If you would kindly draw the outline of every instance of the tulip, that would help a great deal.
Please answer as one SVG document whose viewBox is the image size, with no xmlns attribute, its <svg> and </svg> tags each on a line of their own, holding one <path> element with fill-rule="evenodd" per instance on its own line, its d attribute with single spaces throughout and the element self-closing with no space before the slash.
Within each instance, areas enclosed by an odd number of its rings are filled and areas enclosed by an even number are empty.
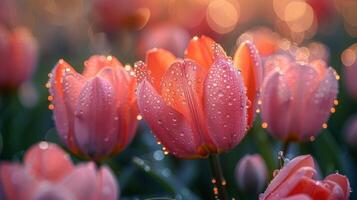
<svg viewBox="0 0 357 200">
<path fill-rule="evenodd" d="M 9 30 L 4 27 L 0 25 L 0 61 L 1 59 L 0 68 L 1 71 L 0 76 L 0 89 L 7 90 L 16 88 L 26 80 L 30 77 L 36 66 L 37 58 L 37 43 L 35 39 L 29 31 L 29 30 L 23 27 L 17 27 L 12 30 Z"/>
<path fill-rule="evenodd" d="M 345 139 L 346 143 L 350 145 L 352 147 L 357 149 L 357 116 L 355 115 L 351 117 L 347 120 L 347 121 L 344 126 Z"/>
<path fill-rule="evenodd" d="M 136 100 L 134 92 L 136 81 L 122 66 L 120 62 L 115 58 L 111 56 L 106 57 L 102 56 L 93 56 L 88 60 L 84 62 L 85 68 L 82 74 L 77 73 L 69 64 L 61 59 L 50 74 L 49 89 L 51 95 L 49 98 L 52 102 L 49 108 L 54 110 L 54 118 L 59 135 L 65 142 L 71 151 L 77 155 L 99 161 L 113 154 L 121 152 L 131 141 L 135 134 L 137 122 L 137 111 Z"/>
<path fill-rule="evenodd" d="M 0 187 L 5 199 L 12 200 L 32 200 L 55 199 L 62 199 L 81 200 L 85 199 L 92 200 L 100 200 L 104 199 L 111 200 L 116 200 L 118 196 L 118 185 L 111 170 L 106 165 L 97 170 L 94 163 L 80 164 L 76 166 L 73 165 L 68 155 L 59 147 L 55 144 L 45 142 L 41 142 L 31 147 L 24 155 L 24 164 L 4 162 L 0 164 Z"/>
<path fill-rule="evenodd" d="M 145 55 L 146 51 L 153 48 L 162 48 L 168 50 L 176 55 L 183 55 L 186 45 L 190 38 L 189 33 L 184 29 L 178 26 L 171 24 L 157 24 L 146 28 L 142 33 L 139 40 L 138 51 L 140 55 Z"/>
<path fill-rule="evenodd" d="M 271 135 L 279 139 L 287 142 L 294 141 L 302 141 L 313 140 L 322 127 L 327 128 L 326 122 L 331 112 L 335 112 L 333 106 L 338 101 L 335 100 L 338 90 L 338 76 L 334 69 L 327 67 L 325 62 L 321 60 L 316 60 L 308 63 L 298 62 L 286 55 L 280 54 L 272 57 L 272 62 L 265 63 L 265 70 L 266 76 L 262 87 L 261 104 L 261 111 L 263 122 L 263 128 L 267 128 Z"/>
<path fill-rule="evenodd" d="M 351 191 L 348 178 L 339 174 L 332 174 L 328 176 L 323 180 L 319 181 L 314 179 L 316 171 L 313 158 L 309 155 L 303 155 L 295 158 L 288 163 L 281 169 L 270 183 L 264 193 L 260 195 L 260 200 L 317 200 L 319 199 L 348 200 Z"/>
<path fill-rule="evenodd" d="M 267 168 L 264 161 L 260 155 L 259 154 L 256 154 L 252 155 L 247 155 L 242 158 L 238 163 L 235 169 L 235 177 L 239 187 L 241 190 L 247 193 L 256 194 L 262 191 L 263 187 L 264 187 L 267 179 Z"/>
<path fill-rule="evenodd" d="M 260 63 L 256 61 L 258 59 L 254 45 L 248 42 L 242 44 L 239 57 L 241 74 L 233 63 L 226 55 L 223 49 L 210 38 L 203 36 L 192 38 L 186 50 L 184 59 L 178 59 L 171 53 L 162 49 L 153 49 L 147 53 L 146 62 L 137 62 L 135 68 L 139 84 L 137 92 L 139 110 L 157 138 L 164 146 L 167 151 L 180 158 L 198 158 L 230 150 L 236 146 L 245 135 L 249 125 L 248 119 L 254 119 L 247 110 L 248 99 L 254 105 L 256 100 L 247 94 L 256 92 L 259 87 L 259 81 L 255 81 L 256 70 L 260 70 Z M 254 76 L 248 80 L 248 75 Z"/>
<path fill-rule="evenodd" d="M 344 81 L 347 91 L 353 98 L 357 99 L 357 88 L 356 84 L 355 79 L 357 72 L 357 43 L 351 46 L 345 50 L 344 51 L 341 56 L 342 63 L 343 63 L 345 67 L 344 70 Z"/>
</svg>

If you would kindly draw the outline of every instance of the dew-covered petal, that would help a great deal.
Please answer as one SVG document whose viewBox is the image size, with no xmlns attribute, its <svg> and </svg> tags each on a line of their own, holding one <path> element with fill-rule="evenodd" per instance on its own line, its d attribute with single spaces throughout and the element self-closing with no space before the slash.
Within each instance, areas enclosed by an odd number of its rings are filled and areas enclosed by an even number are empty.
<svg viewBox="0 0 357 200">
<path fill-rule="evenodd" d="M 191 158 L 197 155 L 196 149 L 198 141 L 197 135 L 195 136 L 189 122 L 185 119 L 183 115 L 171 107 L 167 105 L 164 101 L 158 94 L 150 83 L 145 80 L 141 83 L 140 83 L 137 91 L 138 103 L 139 109 L 143 117 L 157 138 L 164 146 L 171 153 L 178 157 L 187 158 Z"/>
<path fill-rule="evenodd" d="M 146 61 L 147 66 L 149 71 L 152 78 L 152 83 L 154 87 L 157 91 L 160 91 L 160 84 L 162 77 L 169 68 L 174 61 L 175 61 L 176 57 L 168 51 L 167 51 L 163 49 L 156 49 L 156 48 L 147 52 Z"/>
<path fill-rule="evenodd" d="M 307 110 L 310 112 L 302 112 L 302 121 L 303 121 L 301 126 L 303 127 L 302 137 L 306 140 L 311 136 L 315 136 L 319 132 L 321 128 L 323 123 L 327 121 L 330 115 L 330 111 L 333 106 L 333 103 L 336 98 L 338 91 L 338 82 L 336 79 L 335 71 L 331 68 L 329 68 L 324 78 L 320 81 L 318 85 L 310 96 L 305 96 L 305 106 L 303 110 Z"/>
<path fill-rule="evenodd" d="M 344 198 L 345 200 L 349 199 L 350 194 L 351 190 L 350 184 L 348 179 L 347 177 L 336 173 L 337 174 L 332 174 L 328 176 L 323 180 L 326 181 L 330 181 L 335 183 L 339 185 L 342 190 Z"/>
<path fill-rule="evenodd" d="M 204 36 L 198 37 L 196 36 L 191 39 L 185 52 L 185 57 L 194 60 L 201 66 L 207 69 L 212 65 L 213 61 L 213 50 L 212 48 L 215 41 L 208 37 L 203 35 Z"/>
<path fill-rule="evenodd" d="M 259 96 L 263 75 L 263 71 L 260 59 L 259 54 L 254 45 L 251 42 L 247 41 L 242 43 L 236 52 L 234 56 L 234 65 L 240 69 L 246 89 L 246 94 L 250 103 L 248 105 L 248 125 L 251 126 L 254 119 L 256 109 L 257 97 Z"/>
<path fill-rule="evenodd" d="M 282 139 L 288 139 L 288 128 L 290 121 L 290 114 L 289 112 L 291 104 L 291 99 L 292 95 L 283 75 L 278 71 L 273 72 L 265 80 L 262 89 L 261 102 L 262 100 L 261 110 L 261 114 L 263 122 L 267 124 L 269 132 L 275 137 Z"/>
<path fill-rule="evenodd" d="M 223 150 L 227 150 L 232 148 L 240 142 L 245 135 L 247 126 L 247 111 L 246 107 L 247 99 L 244 90 L 244 86 L 242 78 L 237 69 L 235 69 L 232 63 L 224 59 L 217 59 L 210 69 L 204 84 L 204 110 L 207 123 L 208 131 L 218 149 Z"/>
<path fill-rule="evenodd" d="M 106 80 L 98 76 L 87 81 L 80 94 L 75 119 L 75 137 L 78 144 L 82 151 L 88 156 L 94 159 L 100 159 L 100 156 L 109 154 L 115 144 L 116 133 L 117 129 L 116 122 L 116 108 L 115 93 L 111 84 Z"/>
<path fill-rule="evenodd" d="M 276 70 L 283 72 L 287 70 L 293 61 L 292 57 L 288 54 L 284 53 L 279 53 L 281 54 L 275 54 L 267 58 L 264 62 L 264 77 L 270 76 L 268 75 L 272 72 L 278 71 Z"/>
<path fill-rule="evenodd" d="M 50 94 L 53 98 L 52 102 L 54 106 L 53 114 L 55 123 L 59 134 L 68 146 L 73 152 L 77 152 L 77 147 L 74 140 L 74 130 L 73 124 L 70 123 L 70 118 L 72 118 L 73 113 L 69 112 L 69 111 L 66 105 L 66 101 L 64 99 L 65 92 L 64 91 L 64 78 L 66 71 L 75 74 L 75 70 L 67 63 L 63 60 L 59 60 L 59 61 L 55 67 L 52 71 L 49 82 L 50 86 L 49 90 Z"/>
<path fill-rule="evenodd" d="M 100 70 L 106 67 L 117 68 L 122 67 L 122 65 L 115 57 L 111 56 L 107 56 L 107 57 L 99 55 L 94 55 L 84 62 L 84 69 L 82 74 L 86 77 L 92 77 L 96 75 Z"/>
<path fill-rule="evenodd" d="M 106 200 L 114 200 L 118 199 L 119 194 L 118 189 L 119 186 L 118 185 L 114 175 L 108 167 L 104 166 L 97 172 L 97 200 L 105 199 Z"/>
<path fill-rule="evenodd" d="M 83 164 L 77 165 L 75 169 L 59 183 L 59 186 L 63 186 L 64 187 L 70 192 L 74 195 L 77 200 L 81 199 L 94 200 L 98 200 L 94 197 L 96 197 L 97 191 L 97 186 L 96 171 L 94 163 L 90 163 L 86 164 Z"/>
<path fill-rule="evenodd" d="M 300 194 L 302 193 L 307 194 L 313 199 L 328 199 L 329 195 L 330 197 L 330 192 L 322 182 L 318 181 L 316 181 L 308 177 L 303 177 L 295 186 L 290 192 L 289 195 L 293 195 Z"/>
<path fill-rule="evenodd" d="M 39 180 L 47 180 L 52 182 L 56 182 L 61 180 L 65 176 L 69 174 L 73 169 L 73 165 L 67 154 L 59 147 L 55 144 L 50 143 L 42 141 L 36 144 L 29 149 L 24 156 L 24 163 L 26 168 L 31 175 L 35 177 Z"/>
<path fill-rule="evenodd" d="M 278 187 L 284 187 L 286 181 L 292 177 L 297 175 L 293 175 L 302 168 L 305 168 L 300 172 L 299 177 L 304 176 L 311 177 L 315 174 L 314 167 L 314 163 L 313 158 L 309 155 L 302 155 L 304 156 L 299 156 L 295 158 L 292 160 L 282 168 L 270 183 L 267 188 L 265 192 L 261 195 L 261 199 L 270 199 L 269 196 L 273 196 L 273 192 L 274 192 L 280 188 Z"/>
<path fill-rule="evenodd" d="M 311 107 L 311 101 L 307 101 L 311 96 L 315 94 L 315 91 L 318 86 L 320 82 L 318 77 L 318 73 L 313 68 L 309 66 L 296 64 L 289 67 L 284 74 L 284 77 L 290 89 L 292 95 L 291 108 L 289 116 L 291 117 L 291 122 L 288 129 L 289 138 L 287 139 L 294 140 L 300 140 L 307 139 L 304 136 L 305 131 L 304 127 L 306 123 L 306 115 L 310 115 L 310 112 L 303 112 Z"/>
</svg>

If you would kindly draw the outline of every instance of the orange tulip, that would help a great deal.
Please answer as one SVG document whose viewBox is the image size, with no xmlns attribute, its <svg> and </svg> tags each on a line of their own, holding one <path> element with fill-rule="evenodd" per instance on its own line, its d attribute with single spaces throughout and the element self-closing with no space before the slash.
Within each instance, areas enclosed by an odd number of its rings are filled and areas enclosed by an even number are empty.
<svg viewBox="0 0 357 200">
<path fill-rule="evenodd" d="M 245 135 L 249 126 L 247 117 L 252 120 L 252 113 L 247 110 L 248 99 L 255 105 L 255 100 L 248 95 L 257 91 L 260 86 L 259 81 L 255 82 L 255 78 L 247 79 L 249 75 L 261 74 L 254 70 L 262 71 L 258 61 L 257 52 L 252 44 L 248 42 L 242 45 L 238 58 L 242 74 L 227 56 L 221 46 L 208 37 L 202 36 L 201 38 L 195 37 L 190 41 L 183 60 L 175 58 L 171 53 L 161 49 L 153 49 L 147 53 L 146 62 L 136 62 L 136 69 L 137 77 L 140 83 L 137 90 L 138 104 L 141 113 L 159 141 L 174 155 L 181 158 L 190 158 L 205 157 L 212 153 L 227 151 L 235 147 Z"/>
<path fill-rule="evenodd" d="M 61 59 L 53 70 L 49 83 L 50 85 L 51 100 L 53 100 L 54 117 L 59 134 L 69 147 L 75 154 L 80 155 L 96 160 L 100 160 L 106 157 L 121 151 L 128 145 L 134 136 L 137 123 L 137 111 L 136 100 L 134 92 L 136 82 L 122 66 L 120 62 L 115 58 L 111 56 L 106 57 L 102 56 L 93 56 L 88 60 L 84 62 L 85 68 L 82 74 L 77 73 L 71 66 Z"/>
</svg>

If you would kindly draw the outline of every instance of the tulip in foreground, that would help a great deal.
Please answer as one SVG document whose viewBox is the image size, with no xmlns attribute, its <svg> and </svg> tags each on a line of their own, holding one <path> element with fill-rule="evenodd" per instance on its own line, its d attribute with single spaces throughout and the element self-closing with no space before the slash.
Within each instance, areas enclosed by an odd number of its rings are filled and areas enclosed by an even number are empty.
<svg viewBox="0 0 357 200">
<path fill-rule="evenodd" d="M 99 169 L 93 163 L 81 164 L 74 166 L 70 160 L 69 156 L 61 149 L 57 145 L 45 142 L 40 142 L 32 147 L 25 153 L 24 160 L 24 164 L 4 162 L 0 164 L 0 199 L 15 200 L 42 200 L 47 199 L 86 200 L 116 200 L 118 197 L 118 185 L 110 169 L 104 166 Z"/>
<path fill-rule="evenodd" d="M 82 74 L 77 73 L 71 66 L 64 61 L 60 60 L 50 75 L 50 99 L 53 104 L 49 106 L 54 110 L 54 118 L 59 135 L 65 142 L 71 151 L 76 154 L 99 161 L 110 155 L 115 154 L 123 150 L 131 141 L 135 134 L 137 122 L 136 118 L 137 114 L 136 98 L 134 92 L 136 82 L 124 68 L 116 58 L 110 56 L 106 57 L 102 56 L 93 56 L 84 63 L 85 67 Z"/>
<path fill-rule="evenodd" d="M 243 43 L 235 60 L 239 64 L 242 74 L 227 56 L 221 47 L 208 37 L 202 36 L 201 38 L 195 37 L 190 41 L 184 59 L 178 59 L 171 53 L 162 49 L 153 49 L 147 53 L 146 63 L 140 62 L 136 63 L 137 77 L 140 82 L 137 90 L 138 104 L 141 114 L 150 127 L 157 138 L 171 154 L 181 158 L 189 158 L 206 157 L 210 154 L 214 154 L 230 150 L 236 146 L 245 135 L 249 125 L 253 119 L 254 112 L 249 112 L 247 107 L 254 107 L 256 95 L 259 87 L 259 74 L 260 67 L 256 51 L 253 44 L 249 42 Z"/>
<path fill-rule="evenodd" d="M 335 200 L 348 200 L 351 190 L 348 178 L 339 174 L 332 174 L 321 180 L 315 180 L 316 171 L 313 158 L 309 155 L 305 155 L 303 156 L 298 156 L 292 160 L 281 169 L 270 183 L 265 192 L 260 195 L 260 200 L 318 200 L 322 199 Z"/>
<path fill-rule="evenodd" d="M 326 127 L 326 122 L 331 112 L 335 112 L 333 107 L 336 102 L 335 98 L 338 92 L 338 83 L 337 79 L 339 78 L 334 69 L 327 67 L 325 62 L 321 60 L 317 60 L 307 63 L 297 62 L 292 58 L 284 54 L 272 56 L 270 61 L 265 62 L 265 73 L 267 73 L 262 87 L 261 104 L 261 111 L 263 122 L 263 127 L 267 127 L 270 133 L 277 138 L 286 141 L 305 141 L 313 139 L 319 132 L 322 126 Z"/>
<path fill-rule="evenodd" d="M 1 59 L 0 68 L 0 89 L 7 90 L 16 88 L 30 77 L 36 66 L 38 49 L 37 48 L 37 43 L 35 39 L 29 31 L 29 30 L 23 27 L 17 27 L 12 30 L 9 30 L 4 27 L 0 25 L 0 61 Z"/>
<path fill-rule="evenodd" d="M 238 163 L 235 169 L 235 177 L 237 182 L 240 189 L 241 190 L 247 193 L 253 194 L 257 194 L 261 192 L 266 183 L 267 179 L 267 168 L 265 163 L 261 156 L 259 154 L 255 154 L 253 155 L 247 155 L 242 158 Z"/>
</svg>

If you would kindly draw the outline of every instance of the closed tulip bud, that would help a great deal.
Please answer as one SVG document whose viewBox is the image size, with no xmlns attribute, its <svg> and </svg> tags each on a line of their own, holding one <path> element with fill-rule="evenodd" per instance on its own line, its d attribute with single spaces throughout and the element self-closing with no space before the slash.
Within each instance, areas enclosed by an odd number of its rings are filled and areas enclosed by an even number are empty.
<svg viewBox="0 0 357 200">
<path fill-rule="evenodd" d="M 100 200 L 104 199 L 111 200 L 115 200 L 119 197 L 118 190 L 118 185 L 113 174 L 109 168 L 104 166 L 99 169 L 93 163 L 81 164 L 74 166 L 70 160 L 69 156 L 60 148 L 57 145 L 45 142 L 40 142 L 32 147 L 25 153 L 24 160 L 24 164 L 12 163 L 8 163 L 4 162 L 0 164 L 0 189 L 4 194 L 5 199 L 14 200 L 34 200 L 57 199 L 69 199 L 78 200 L 82 199 L 95 200 Z"/>
<path fill-rule="evenodd" d="M 37 48 L 37 43 L 32 35 L 26 28 L 22 27 L 17 27 L 11 30 L 9 30 L 4 27 L 0 25 L 0 61 L 1 59 L 0 68 L 0 90 L 10 90 L 16 88 L 26 80 L 29 79 L 36 66 L 38 49 Z"/>
<path fill-rule="evenodd" d="M 106 57 L 102 56 L 92 56 L 89 60 L 85 61 L 85 68 L 82 74 L 77 73 L 71 66 L 61 59 L 51 73 L 49 83 L 51 96 L 49 98 L 52 102 L 50 108 L 54 110 L 54 118 L 59 135 L 65 142 L 71 151 L 76 154 L 99 161 L 111 155 L 122 151 L 131 141 L 135 134 L 137 122 L 137 111 L 136 100 L 134 92 L 136 82 L 116 58 L 110 56 Z"/>
<path fill-rule="evenodd" d="M 195 37 L 190 41 L 185 53 L 185 60 L 177 59 L 169 52 L 162 49 L 155 49 L 148 52 L 146 62 L 136 62 L 136 72 L 139 83 L 137 91 L 138 105 L 143 118 L 148 124 L 159 141 L 163 144 L 167 151 L 180 158 L 192 158 L 205 157 L 210 154 L 227 151 L 235 147 L 245 135 L 249 126 L 247 118 L 253 119 L 247 108 L 255 105 L 248 105 L 248 94 L 251 90 L 256 92 L 256 87 L 261 87 L 252 80 L 246 86 L 244 80 L 246 74 L 255 74 L 254 70 L 260 69 L 257 63 L 256 51 L 251 43 L 244 43 L 242 55 L 238 56 L 247 66 L 241 66 L 242 70 L 252 70 L 241 74 L 233 63 L 226 55 L 223 49 L 210 38 L 203 36 L 201 38 Z"/>
<path fill-rule="evenodd" d="M 263 123 L 263 128 L 268 128 L 268 131 L 276 138 L 286 141 L 305 141 L 314 139 L 322 127 L 327 128 L 326 122 L 331 112 L 334 112 L 333 104 L 336 104 L 336 96 L 338 92 L 338 81 L 339 77 L 333 68 L 327 67 L 325 62 L 321 60 L 317 60 L 307 63 L 298 62 L 286 55 L 276 55 L 270 59 L 279 58 L 279 61 L 275 62 L 275 68 L 266 75 L 262 88 L 261 103 L 261 111 Z M 266 63 L 266 69 L 268 68 Z"/>
<path fill-rule="evenodd" d="M 319 199 L 342 200 L 348 200 L 351 190 L 348 178 L 342 175 L 336 173 L 328 176 L 322 180 L 315 180 L 316 171 L 313 159 L 310 155 L 306 155 L 302 156 L 299 156 L 295 158 L 288 163 L 281 169 L 270 183 L 264 193 L 260 195 L 260 200 L 278 200 L 282 199 L 291 200 L 304 200 Z"/>
<path fill-rule="evenodd" d="M 239 189 L 247 193 L 254 194 L 261 192 L 266 183 L 267 179 L 267 168 L 264 161 L 259 154 L 256 154 L 252 155 L 247 155 L 242 158 L 238 163 L 235 169 L 235 177 L 239 187 Z"/>
</svg>

